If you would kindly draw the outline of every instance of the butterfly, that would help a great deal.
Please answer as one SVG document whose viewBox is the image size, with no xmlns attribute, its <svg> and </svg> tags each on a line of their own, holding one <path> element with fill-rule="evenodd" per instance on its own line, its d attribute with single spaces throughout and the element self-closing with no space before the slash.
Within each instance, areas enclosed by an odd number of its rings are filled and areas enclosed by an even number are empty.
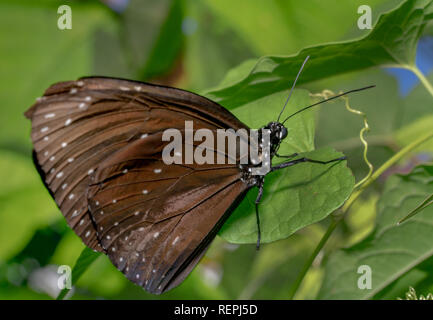
<svg viewBox="0 0 433 320">
<path fill-rule="evenodd" d="M 112 262 L 128 279 L 154 294 L 161 294 L 179 285 L 195 267 L 228 217 L 250 189 L 257 186 L 256 213 L 258 232 L 258 246 L 260 242 L 260 224 L 258 206 L 264 190 L 264 176 L 250 174 L 255 164 L 166 164 L 161 157 L 167 142 L 161 139 L 165 130 L 174 128 L 182 131 L 186 121 L 191 121 L 196 131 L 204 128 L 214 131 L 220 129 L 251 129 L 222 106 L 204 97 L 181 89 L 122 79 L 102 77 L 86 77 L 77 80 L 57 83 L 48 88 L 43 95 L 25 114 L 32 124 L 33 160 L 41 178 L 69 225 L 89 248 L 106 254 Z M 296 114 L 319 103 L 300 109 L 280 123 L 281 112 L 277 119 L 264 126 L 270 133 L 270 157 L 285 157 L 286 161 L 271 167 L 270 172 L 304 162 L 323 164 L 345 160 L 345 157 L 323 161 L 290 155 L 278 155 L 278 148 L 288 132 L 283 123 Z M 285 105 L 289 99 L 299 74 L 299 70 Z M 319 102 L 335 99 L 343 94 Z"/>
</svg>

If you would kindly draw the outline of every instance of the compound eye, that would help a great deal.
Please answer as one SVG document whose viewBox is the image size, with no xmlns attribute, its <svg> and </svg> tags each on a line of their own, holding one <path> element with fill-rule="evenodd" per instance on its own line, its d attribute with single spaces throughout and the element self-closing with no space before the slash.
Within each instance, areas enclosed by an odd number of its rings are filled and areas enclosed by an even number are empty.
<svg viewBox="0 0 433 320">
<path fill-rule="evenodd" d="M 278 138 L 281 140 L 287 137 L 288 133 L 288 131 L 285 127 L 281 127 L 281 128 L 278 134 Z"/>
</svg>

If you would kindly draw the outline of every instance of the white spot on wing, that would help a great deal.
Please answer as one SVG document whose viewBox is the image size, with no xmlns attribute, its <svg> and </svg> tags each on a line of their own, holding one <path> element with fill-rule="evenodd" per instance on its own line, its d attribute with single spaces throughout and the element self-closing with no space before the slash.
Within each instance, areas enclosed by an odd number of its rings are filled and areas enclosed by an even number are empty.
<svg viewBox="0 0 433 320">
<path fill-rule="evenodd" d="M 142 139 L 146 138 L 148 135 L 147 133 L 143 134 L 139 137 Z"/>
<path fill-rule="evenodd" d="M 159 232 L 155 232 L 153 235 L 154 238 L 157 238 L 159 236 Z"/>
<path fill-rule="evenodd" d="M 67 187 L 68 186 L 67 183 L 64 183 L 62 186 L 62 190 L 65 190 Z"/>
<path fill-rule="evenodd" d="M 43 117 L 46 119 L 54 118 L 55 116 L 55 114 L 54 113 L 51 113 L 47 114 Z"/>
<path fill-rule="evenodd" d="M 66 141 L 65 143 L 64 141 L 61 145 L 62 148 L 65 148 L 67 145 Z"/>
<path fill-rule="evenodd" d="M 148 194 L 148 190 L 145 189 L 141 192 L 144 194 Z"/>
<path fill-rule="evenodd" d="M 63 176 L 63 172 L 59 172 L 56 176 L 56 178 L 61 178 Z"/>
<path fill-rule="evenodd" d="M 68 200 L 72 200 L 73 199 L 75 195 L 74 194 L 70 194 L 68 198 L 70 199 Z"/>
<path fill-rule="evenodd" d="M 39 131 L 42 133 L 47 131 L 50 129 L 48 127 L 44 127 Z"/>
<path fill-rule="evenodd" d="M 65 122 L 65 126 L 67 126 L 72 123 L 72 119 L 68 118 L 70 119 L 67 119 Z"/>
<path fill-rule="evenodd" d="M 76 88 L 72 88 L 70 91 L 70 94 L 74 94 L 77 93 L 77 89 Z"/>
<path fill-rule="evenodd" d="M 161 173 L 162 170 L 160 169 L 154 169 L 154 173 L 157 173 L 155 174 Z"/>
<path fill-rule="evenodd" d="M 174 245 L 178 242 L 179 238 L 179 236 L 177 236 L 172 243 L 172 245 Z"/>
</svg>

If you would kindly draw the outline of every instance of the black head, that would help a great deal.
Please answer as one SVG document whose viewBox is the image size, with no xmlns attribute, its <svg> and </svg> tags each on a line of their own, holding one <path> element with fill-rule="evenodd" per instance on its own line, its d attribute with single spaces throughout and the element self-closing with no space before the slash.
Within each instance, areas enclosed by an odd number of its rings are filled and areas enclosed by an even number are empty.
<svg viewBox="0 0 433 320">
<path fill-rule="evenodd" d="M 286 127 L 281 123 L 276 121 L 272 121 L 265 126 L 264 129 L 269 129 L 270 131 L 270 146 L 271 156 L 273 156 L 276 152 L 277 151 L 282 140 L 286 138 L 288 134 L 288 131 Z"/>
</svg>

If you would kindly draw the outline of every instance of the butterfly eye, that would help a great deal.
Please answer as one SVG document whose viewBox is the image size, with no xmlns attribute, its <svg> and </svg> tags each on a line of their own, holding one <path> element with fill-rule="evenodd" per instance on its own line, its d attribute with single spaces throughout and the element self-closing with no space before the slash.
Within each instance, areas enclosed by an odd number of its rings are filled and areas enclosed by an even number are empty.
<svg viewBox="0 0 433 320">
<path fill-rule="evenodd" d="M 283 126 L 283 128 L 282 126 L 278 133 L 278 137 L 281 141 L 282 140 L 287 137 L 288 133 L 287 129 Z"/>
</svg>

